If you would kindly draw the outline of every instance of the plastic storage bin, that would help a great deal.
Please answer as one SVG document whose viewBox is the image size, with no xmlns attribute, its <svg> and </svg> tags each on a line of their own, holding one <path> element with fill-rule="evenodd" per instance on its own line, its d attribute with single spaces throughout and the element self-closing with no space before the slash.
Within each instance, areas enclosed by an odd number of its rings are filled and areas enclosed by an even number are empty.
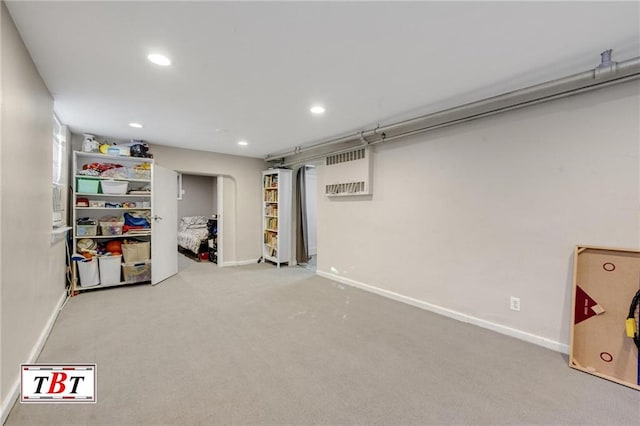
<svg viewBox="0 0 640 426">
<path fill-rule="evenodd" d="M 102 256 L 98 258 L 99 260 L 100 280 L 102 285 L 107 285 L 118 284 L 120 283 L 121 259 L 122 255 L 117 255 L 115 256 Z"/>
<path fill-rule="evenodd" d="M 77 236 L 96 236 L 97 234 L 97 225 L 77 225 L 76 228 Z"/>
<path fill-rule="evenodd" d="M 114 222 L 112 221 L 104 222 L 100 221 L 101 231 L 102 236 L 111 236 L 122 235 L 123 231 L 124 222 Z"/>
<path fill-rule="evenodd" d="M 100 181 L 93 179 L 88 179 L 78 178 L 77 181 L 77 187 L 76 189 L 77 193 L 89 193 L 94 194 L 98 193 L 98 190 Z"/>
<path fill-rule="evenodd" d="M 151 262 L 141 262 L 139 263 L 126 263 L 122 264 L 122 267 L 124 279 L 125 282 L 134 283 L 138 282 L 151 281 Z"/>
<path fill-rule="evenodd" d="M 103 180 L 101 183 L 102 193 L 107 194 L 127 194 L 128 182 L 124 181 L 119 181 Z"/>
<path fill-rule="evenodd" d="M 98 285 L 101 283 L 100 279 L 98 262 L 97 258 L 94 257 L 85 261 L 77 261 L 77 267 L 78 271 L 80 280 L 80 286 L 85 287 L 90 287 Z"/>
<path fill-rule="evenodd" d="M 127 171 L 128 177 L 132 179 L 149 180 L 151 179 L 151 170 L 141 169 L 133 167 L 129 167 L 131 168 L 127 168 Z"/>
</svg>

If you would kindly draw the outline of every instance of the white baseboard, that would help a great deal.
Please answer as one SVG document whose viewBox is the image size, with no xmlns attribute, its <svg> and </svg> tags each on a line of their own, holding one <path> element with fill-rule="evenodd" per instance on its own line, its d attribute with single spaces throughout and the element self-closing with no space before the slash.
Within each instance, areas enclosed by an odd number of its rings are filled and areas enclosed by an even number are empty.
<svg viewBox="0 0 640 426">
<path fill-rule="evenodd" d="M 317 270 L 317 275 L 388 298 L 401 302 L 463 322 L 468 323 L 506 335 L 544 347 L 565 354 L 569 354 L 569 345 L 513 328 L 495 323 L 436 305 L 420 300 L 376 287 L 347 278 L 323 271 Z"/>
<path fill-rule="evenodd" d="M 259 259 L 255 258 L 257 259 L 252 259 L 236 261 L 229 261 L 223 262 L 218 266 L 222 267 L 237 266 L 242 266 L 252 264 L 257 264 Z"/>
<path fill-rule="evenodd" d="M 40 335 L 29 354 L 28 359 L 22 363 L 35 363 L 43 348 L 47 340 L 60 311 L 65 302 L 67 295 L 66 290 L 65 290 L 56 305 Z M 6 394 L 4 399 L 0 408 L 0 425 L 5 423 L 11 409 L 19 397 L 20 387 L 19 366 L 17 366 L 15 372 L 17 377 L 9 392 Z"/>
</svg>

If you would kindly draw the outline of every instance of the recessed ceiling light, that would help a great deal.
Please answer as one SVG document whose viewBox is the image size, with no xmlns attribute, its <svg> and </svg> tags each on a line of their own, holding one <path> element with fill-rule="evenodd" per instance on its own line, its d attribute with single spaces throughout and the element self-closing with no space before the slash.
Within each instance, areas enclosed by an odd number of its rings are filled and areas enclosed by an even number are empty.
<svg viewBox="0 0 640 426">
<path fill-rule="evenodd" d="M 171 62 L 169 58 L 161 54 L 149 54 L 147 57 L 150 61 L 158 65 L 165 66 L 167 66 L 171 64 Z"/>
<path fill-rule="evenodd" d="M 315 105 L 310 108 L 310 112 L 314 114 L 322 114 L 325 112 L 325 108 L 324 107 L 319 105 Z"/>
<path fill-rule="evenodd" d="M 139 123 L 133 122 L 129 123 L 129 126 L 135 128 L 143 128 L 143 125 Z"/>
<path fill-rule="evenodd" d="M 243 146 L 248 146 L 248 142 L 243 140 L 242 140 L 238 142 L 238 145 Z"/>
</svg>

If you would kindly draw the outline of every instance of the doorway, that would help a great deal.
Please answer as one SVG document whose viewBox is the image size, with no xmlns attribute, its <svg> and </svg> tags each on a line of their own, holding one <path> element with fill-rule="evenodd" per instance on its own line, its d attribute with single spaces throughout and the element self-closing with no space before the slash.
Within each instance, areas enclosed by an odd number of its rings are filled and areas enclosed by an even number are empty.
<svg viewBox="0 0 640 426">
<path fill-rule="evenodd" d="M 214 264 L 218 263 L 218 221 L 220 216 L 219 212 L 221 208 L 218 191 L 218 176 L 192 174 L 186 173 L 180 173 L 178 177 L 178 215 L 176 224 L 178 231 L 178 251 L 182 254 L 179 264 L 182 270 L 189 266 L 189 261 Z"/>
<path fill-rule="evenodd" d="M 299 265 L 315 272 L 317 265 L 317 198 L 318 194 L 317 189 L 317 171 L 315 165 L 304 165 L 297 170 L 296 177 L 296 207 L 297 215 L 296 238 L 296 260 Z"/>
</svg>

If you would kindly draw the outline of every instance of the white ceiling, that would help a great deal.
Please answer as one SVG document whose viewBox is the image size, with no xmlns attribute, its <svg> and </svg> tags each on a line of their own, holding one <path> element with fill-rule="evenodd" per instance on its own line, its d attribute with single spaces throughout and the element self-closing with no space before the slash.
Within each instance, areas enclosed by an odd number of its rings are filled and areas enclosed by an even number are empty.
<svg viewBox="0 0 640 426">
<path fill-rule="evenodd" d="M 8 2 L 8 8 L 43 78 L 55 100 L 55 113 L 76 132 L 86 132 L 122 139 L 143 139 L 152 143 L 256 157 L 323 140 L 466 102 L 596 67 L 600 52 L 613 47 L 616 61 L 640 56 L 640 3 L 584 2 L 552 3 L 520 2 L 147 2 Z M 165 53 L 174 61 L 171 67 L 161 68 L 146 61 L 151 51 Z M 311 116 L 308 108 L 316 102 L 327 107 L 325 116 Z M 129 128 L 131 121 L 144 123 L 144 129 Z M 245 138 L 251 145 L 241 148 L 236 143 Z"/>
</svg>

